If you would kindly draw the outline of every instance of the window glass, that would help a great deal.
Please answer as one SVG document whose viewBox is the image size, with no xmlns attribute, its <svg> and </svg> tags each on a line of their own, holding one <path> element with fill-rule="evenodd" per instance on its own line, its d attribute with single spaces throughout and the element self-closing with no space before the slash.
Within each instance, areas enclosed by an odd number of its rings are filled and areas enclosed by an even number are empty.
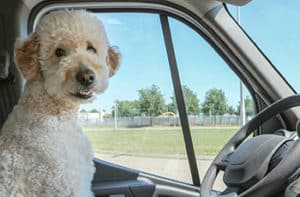
<svg viewBox="0 0 300 197">
<path fill-rule="evenodd" d="M 300 70 L 298 57 L 299 57 L 299 51 L 300 41 L 299 37 L 300 33 L 300 28 L 298 24 L 300 16 L 300 1 L 290 0 L 281 0 L 277 1 L 267 0 L 262 1 L 253 1 L 246 5 L 240 8 L 240 16 L 241 26 L 270 60 L 273 64 L 283 75 L 294 88 L 298 92 L 300 89 L 300 81 L 299 74 Z M 236 17 L 237 13 L 235 6 L 228 6 L 229 10 L 233 17 Z"/>
<path fill-rule="evenodd" d="M 216 155 L 225 144 L 238 130 L 240 126 L 240 81 L 238 77 L 206 41 L 196 32 L 188 26 L 177 20 L 170 18 L 170 25 L 179 72 L 187 111 L 196 155 L 201 178 L 203 178 L 208 167 Z M 246 121 L 250 119 L 255 113 L 252 99 L 245 86 L 243 89 L 246 114 Z M 217 181 L 216 188 L 222 188 L 223 184 L 221 176 Z M 176 107 L 170 111 L 176 112 Z"/>
<path fill-rule="evenodd" d="M 96 157 L 117 164 L 155 174 L 161 176 L 189 183 L 192 182 L 186 154 L 182 131 L 179 122 L 178 114 L 173 113 L 168 113 L 168 105 L 173 102 L 170 97 L 174 94 L 169 67 L 159 17 L 158 15 L 154 14 L 120 13 L 112 13 L 110 14 L 96 14 L 97 17 L 102 20 L 106 29 L 110 44 L 118 46 L 122 56 L 122 60 L 121 65 L 116 75 L 111 78 L 109 86 L 105 93 L 99 97 L 90 104 L 84 105 L 80 108 L 79 115 L 79 119 L 86 133 L 91 139 Z"/>
</svg>

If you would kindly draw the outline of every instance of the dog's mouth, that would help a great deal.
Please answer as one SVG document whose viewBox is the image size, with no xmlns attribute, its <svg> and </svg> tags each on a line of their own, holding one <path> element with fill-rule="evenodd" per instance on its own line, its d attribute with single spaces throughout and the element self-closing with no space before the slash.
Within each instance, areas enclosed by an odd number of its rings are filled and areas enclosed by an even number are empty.
<svg viewBox="0 0 300 197">
<path fill-rule="evenodd" d="M 75 93 L 72 93 L 72 95 L 78 98 L 83 99 L 88 99 L 92 97 L 93 97 L 93 91 L 90 89 L 83 89 L 85 90 L 81 90 Z"/>
</svg>

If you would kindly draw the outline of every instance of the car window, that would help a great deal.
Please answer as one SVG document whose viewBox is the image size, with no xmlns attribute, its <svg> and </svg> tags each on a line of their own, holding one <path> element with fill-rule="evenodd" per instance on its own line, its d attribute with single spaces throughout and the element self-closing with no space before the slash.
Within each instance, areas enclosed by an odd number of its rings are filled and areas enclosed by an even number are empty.
<svg viewBox="0 0 300 197">
<path fill-rule="evenodd" d="M 300 41 L 299 37 L 300 29 L 297 24 L 300 17 L 300 2 L 290 0 L 282 1 L 263 0 L 265 1 L 253 1 L 246 5 L 240 8 L 240 16 L 241 26 L 259 47 L 274 65 L 293 87 L 298 92 L 300 89 L 300 79 L 298 75 L 299 67 L 299 61 L 298 61 Z M 236 18 L 237 12 L 235 6 L 228 6 L 231 15 Z"/>
<path fill-rule="evenodd" d="M 117 45 L 122 55 L 121 65 L 116 75 L 111 78 L 109 86 L 106 92 L 100 96 L 92 103 L 81 107 L 79 113 L 79 119 L 86 133 L 90 138 L 92 142 L 96 157 L 114 163 L 172 179 L 188 183 L 192 183 L 181 127 L 179 123 L 179 118 L 176 114 L 168 113 L 167 105 L 173 101 L 170 98 L 174 92 L 160 22 L 158 14 L 119 13 L 111 14 L 94 14 L 104 23 L 111 45 Z"/>
</svg>

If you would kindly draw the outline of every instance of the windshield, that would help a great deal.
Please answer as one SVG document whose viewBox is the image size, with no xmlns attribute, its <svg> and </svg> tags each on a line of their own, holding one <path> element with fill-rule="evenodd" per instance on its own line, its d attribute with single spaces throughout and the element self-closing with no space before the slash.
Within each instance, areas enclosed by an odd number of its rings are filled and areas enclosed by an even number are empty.
<svg viewBox="0 0 300 197">
<path fill-rule="evenodd" d="M 269 59 L 295 90 L 299 93 L 300 87 L 299 69 L 300 67 L 299 63 L 300 45 L 300 28 L 298 24 L 300 17 L 300 1 L 290 0 L 280 0 L 276 1 L 268 0 L 262 1 L 253 1 L 246 5 L 240 8 L 240 25 Z M 229 11 L 235 19 L 237 17 L 237 7 L 229 5 L 228 6 Z"/>
</svg>

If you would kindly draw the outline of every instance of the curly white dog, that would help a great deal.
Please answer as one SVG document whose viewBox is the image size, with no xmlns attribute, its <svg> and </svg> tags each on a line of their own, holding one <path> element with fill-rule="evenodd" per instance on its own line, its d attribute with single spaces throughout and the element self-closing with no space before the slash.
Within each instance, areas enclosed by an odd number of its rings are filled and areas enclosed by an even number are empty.
<svg viewBox="0 0 300 197">
<path fill-rule="evenodd" d="M 101 93 L 106 89 L 109 77 L 113 75 L 118 67 L 120 55 L 117 50 L 109 45 L 103 25 L 96 17 L 83 10 L 62 10 L 52 12 L 42 18 L 37 27 L 35 32 L 24 41 L 17 43 L 15 49 L 15 61 L 20 71 L 27 80 L 23 94 L 2 128 L 0 139 L 0 197 L 14 196 L 39 197 L 57 196 L 61 197 L 72 196 L 84 197 L 93 196 L 91 189 L 91 183 L 94 173 L 93 154 L 90 142 L 76 122 L 76 116 L 79 105 L 89 101 L 97 94 Z"/>
</svg>

